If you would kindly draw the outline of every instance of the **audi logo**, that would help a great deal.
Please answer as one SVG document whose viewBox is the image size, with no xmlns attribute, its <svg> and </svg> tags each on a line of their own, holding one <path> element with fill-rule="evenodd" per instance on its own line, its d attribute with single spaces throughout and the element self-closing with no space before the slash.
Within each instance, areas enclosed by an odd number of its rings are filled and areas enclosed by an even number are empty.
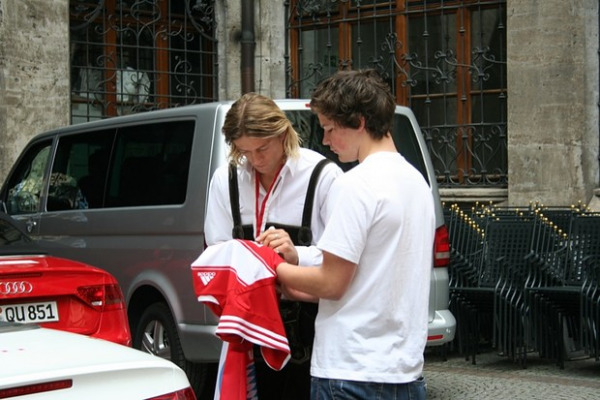
<svg viewBox="0 0 600 400">
<path fill-rule="evenodd" d="M 25 294 L 33 292 L 33 286 L 30 282 L 26 281 L 16 281 L 12 282 L 0 282 L 0 295 L 6 295 Z"/>
</svg>

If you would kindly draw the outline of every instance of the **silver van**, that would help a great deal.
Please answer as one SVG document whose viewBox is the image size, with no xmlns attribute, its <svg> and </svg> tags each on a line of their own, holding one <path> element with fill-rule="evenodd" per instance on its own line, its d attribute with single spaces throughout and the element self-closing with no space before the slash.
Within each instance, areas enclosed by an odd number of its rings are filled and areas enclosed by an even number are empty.
<svg viewBox="0 0 600 400">
<path fill-rule="evenodd" d="M 11 170 L 0 191 L 1 206 L 14 218 L 22 221 L 29 233 L 52 253 L 102 267 L 117 277 L 126 297 L 134 347 L 171 359 L 185 370 L 197 394 L 210 383 L 205 378 L 219 356 L 221 343 L 214 333 L 217 320 L 211 312 L 197 301 L 193 290 L 190 266 L 205 246 L 203 227 L 209 181 L 214 171 L 226 162 L 227 147 L 221 133 L 222 124 L 232 102 L 218 102 L 143 113 L 65 127 L 40 134 L 30 141 Z M 437 228 L 429 307 L 429 346 L 443 345 L 454 338 L 455 320 L 449 310 L 448 264 L 449 260 L 448 238 L 439 197 L 437 201 Z M 394 126 L 394 138 L 400 151 L 424 176 L 438 196 L 438 190 L 431 162 L 416 119 L 410 109 L 398 106 Z M 277 100 L 278 105 L 285 111 L 302 137 L 303 145 L 314 149 L 337 161 L 336 156 L 322 145 L 322 131 L 315 116 L 307 106 L 308 100 Z M 354 165 L 340 164 L 345 171 Z"/>
</svg>

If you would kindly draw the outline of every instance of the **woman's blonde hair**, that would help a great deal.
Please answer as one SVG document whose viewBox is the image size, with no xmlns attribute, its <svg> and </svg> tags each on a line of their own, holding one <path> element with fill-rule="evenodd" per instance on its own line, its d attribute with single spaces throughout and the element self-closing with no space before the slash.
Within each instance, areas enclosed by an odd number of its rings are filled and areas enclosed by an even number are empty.
<svg viewBox="0 0 600 400">
<path fill-rule="evenodd" d="M 300 144 L 300 138 L 285 114 L 271 98 L 255 93 L 247 93 L 235 101 L 226 115 L 222 130 L 226 141 L 230 146 L 229 158 L 231 163 L 240 164 L 244 156 L 236 147 L 233 142 L 243 136 L 262 138 L 270 138 L 285 135 L 283 142 L 285 155 L 289 158 L 297 157 Z"/>
</svg>

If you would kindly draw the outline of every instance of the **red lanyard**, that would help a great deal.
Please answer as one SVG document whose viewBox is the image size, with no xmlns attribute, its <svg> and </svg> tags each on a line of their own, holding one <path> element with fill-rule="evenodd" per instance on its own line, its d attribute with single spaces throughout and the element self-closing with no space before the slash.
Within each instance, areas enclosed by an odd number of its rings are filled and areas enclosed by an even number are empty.
<svg viewBox="0 0 600 400">
<path fill-rule="evenodd" d="M 258 171 L 256 171 L 255 176 L 255 205 L 256 227 L 256 238 L 260 235 L 267 202 L 270 195 L 274 190 L 275 184 L 278 180 L 279 175 L 283 167 L 283 164 L 277 172 L 268 190 L 263 200 L 260 209 L 259 206 L 260 180 L 260 175 Z"/>
</svg>

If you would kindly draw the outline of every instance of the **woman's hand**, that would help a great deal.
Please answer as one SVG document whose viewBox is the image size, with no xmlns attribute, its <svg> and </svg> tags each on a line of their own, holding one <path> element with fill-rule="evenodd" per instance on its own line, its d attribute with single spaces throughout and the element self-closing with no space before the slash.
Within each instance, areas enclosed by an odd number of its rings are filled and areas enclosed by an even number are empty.
<svg viewBox="0 0 600 400">
<path fill-rule="evenodd" d="M 299 261 L 298 253 L 288 233 L 284 230 L 271 227 L 260 234 L 256 241 L 261 244 L 271 248 L 282 256 L 286 262 L 297 265 Z"/>
</svg>

